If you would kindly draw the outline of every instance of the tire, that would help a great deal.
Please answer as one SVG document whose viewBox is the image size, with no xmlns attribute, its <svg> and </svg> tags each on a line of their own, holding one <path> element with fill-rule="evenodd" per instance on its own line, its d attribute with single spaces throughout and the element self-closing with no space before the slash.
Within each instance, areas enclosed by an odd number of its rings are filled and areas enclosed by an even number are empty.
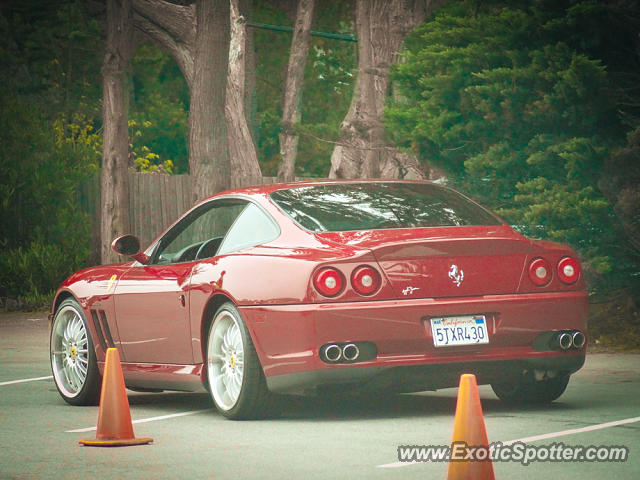
<svg viewBox="0 0 640 480">
<path fill-rule="evenodd" d="M 249 333 L 239 312 L 233 304 L 229 302 L 222 305 L 216 312 L 209 328 L 206 354 L 207 386 L 216 407 L 221 414 L 230 419 L 239 420 L 265 418 L 276 413 L 276 400 L 274 395 L 268 390 L 264 374 Z"/>
<path fill-rule="evenodd" d="M 101 379 L 93 344 L 82 309 L 74 299 L 69 298 L 63 301 L 57 309 L 52 324 L 50 336 L 50 363 L 57 390 L 65 401 L 72 405 L 97 405 L 100 397 Z"/>
<path fill-rule="evenodd" d="M 561 396 L 564 392 L 570 379 L 570 375 L 566 374 L 540 380 L 535 380 L 532 373 L 529 372 L 513 382 L 497 384 L 491 384 L 493 391 L 502 401 L 512 404 L 547 404 L 552 402 Z"/>
</svg>

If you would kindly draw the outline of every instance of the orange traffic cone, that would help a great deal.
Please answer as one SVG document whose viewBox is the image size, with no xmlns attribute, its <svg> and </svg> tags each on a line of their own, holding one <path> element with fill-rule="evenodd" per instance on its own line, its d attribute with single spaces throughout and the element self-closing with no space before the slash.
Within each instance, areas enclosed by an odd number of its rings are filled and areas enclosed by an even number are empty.
<svg viewBox="0 0 640 480">
<path fill-rule="evenodd" d="M 96 436 L 96 440 L 80 440 L 79 443 L 86 446 L 125 446 L 147 444 L 154 440 L 150 438 L 135 438 L 134 436 L 127 395 L 125 389 L 125 384 L 117 348 L 108 348 L 106 355 L 106 362 L 103 377 Z"/>
<path fill-rule="evenodd" d="M 455 449 L 455 445 L 463 447 L 462 442 L 466 443 L 466 446 L 474 448 L 475 455 L 473 460 L 458 459 L 450 461 L 448 471 L 447 480 L 475 479 L 480 480 L 495 480 L 492 463 L 489 455 L 489 446 L 477 384 L 475 376 L 471 374 L 461 375 L 454 424 L 454 431 L 452 441 L 452 458 L 456 457 L 456 452 L 466 456 L 466 448 Z M 474 447 L 481 447 L 479 450 Z"/>
</svg>

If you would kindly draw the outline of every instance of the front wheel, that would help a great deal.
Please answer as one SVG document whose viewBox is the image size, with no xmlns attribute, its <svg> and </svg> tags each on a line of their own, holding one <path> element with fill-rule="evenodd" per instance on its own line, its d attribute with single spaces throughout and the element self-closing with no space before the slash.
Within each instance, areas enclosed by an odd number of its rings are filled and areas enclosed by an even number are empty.
<svg viewBox="0 0 640 480">
<path fill-rule="evenodd" d="M 236 307 L 230 303 L 225 303 L 217 310 L 209 330 L 207 345 L 207 382 L 216 408 L 226 417 L 232 419 L 246 419 L 263 417 L 273 413 L 275 400 L 266 385 L 266 381 L 250 335 Z"/>
<path fill-rule="evenodd" d="M 570 375 L 566 374 L 559 375 L 551 378 L 545 378 L 537 381 L 531 371 L 515 380 L 504 383 L 492 383 L 491 386 L 495 394 L 503 401 L 514 404 L 545 404 L 553 402 L 563 394 L 569 382 Z"/>
<path fill-rule="evenodd" d="M 70 298 L 63 301 L 57 309 L 53 320 L 50 338 L 50 361 L 55 384 L 62 398 L 71 405 L 96 405 L 99 399 L 101 386 L 100 375 L 92 342 L 82 310 L 76 301 Z"/>
</svg>

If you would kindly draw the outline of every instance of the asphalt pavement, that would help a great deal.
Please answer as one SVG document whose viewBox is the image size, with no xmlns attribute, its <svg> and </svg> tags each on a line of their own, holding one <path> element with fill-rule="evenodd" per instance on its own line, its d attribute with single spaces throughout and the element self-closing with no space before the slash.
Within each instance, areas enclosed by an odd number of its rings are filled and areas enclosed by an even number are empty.
<svg viewBox="0 0 640 480">
<path fill-rule="evenodd" d="M 348 399 L 287 397 L 282 416 L 271 420 L 234 422 L 217 414 L 207 394 L 128 392 L 136 436 L 154 438 L 152 445 L 114 448 L 95 448 L 79 446 L 77 440 L 94 438 L 98 407 L 71 407 L 60 398 L 52 381 L 48 358 L 48 327 L 45 313 L 1 313 L 0 318 L 0 479 L 79 478 L 204 479 L 375 478 L 446 478 L 447 463 L 434 461 L 411 463 L 398 461 L 398 446 L 448 445 L 451 441 L 457 388 L 417 394 Z M 496 478 L 509 479 L 640 479 L 640 355 L 600 353 L 588 355 L 585 367 L 573 377 L 565 394 L 550 406 L 521 408 L 503 405 L 487 385 L 479 387 L 489 441 L 535 447 L 561 445 L 563 449 L 596 446 L 628 448 L 628 458 L 625 462 L 533 461 L 528 466 L 518 461 L 493 462 Z"/>
</svg>

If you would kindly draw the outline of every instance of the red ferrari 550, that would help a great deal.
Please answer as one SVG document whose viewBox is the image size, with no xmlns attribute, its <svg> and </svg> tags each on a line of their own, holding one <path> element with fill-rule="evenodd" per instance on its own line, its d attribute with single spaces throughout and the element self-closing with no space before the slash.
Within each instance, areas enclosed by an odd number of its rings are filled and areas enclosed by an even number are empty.
<svg viewBox="0 0 640 480">
<path fill-rule="evenodd" d="M 73 405 L 97 402 L 106 349 L 114 347 L 119 351 L 127 387 L 137 390 L 209 391 L 218 410 L 231 419 L 259 417 L 271 411 L 276 393 L 304 394 L 333 389 L 411 392 L 456 386 L 461 373 L 475 373 L 479 383 L 489 383 L 499 398 L 512 402 L 551 402 L 563 393 L 571 375 L 584 365 L 587 300 L 580 265 L 573 250 L 555 243 L 526 239 L 484 208 L 449 188 L 426 182 L 388 181 L 332 181 L 272 185 L 240 189 L 215 195 L 190 209 L 142 253 L 137 237 L 126 235 L 115 240 L 112 248 L 132 261 L 82 270 L 63 282 L 52 305 L 50 355 L 53 374 L 60 396 Z"/>
</svg>

